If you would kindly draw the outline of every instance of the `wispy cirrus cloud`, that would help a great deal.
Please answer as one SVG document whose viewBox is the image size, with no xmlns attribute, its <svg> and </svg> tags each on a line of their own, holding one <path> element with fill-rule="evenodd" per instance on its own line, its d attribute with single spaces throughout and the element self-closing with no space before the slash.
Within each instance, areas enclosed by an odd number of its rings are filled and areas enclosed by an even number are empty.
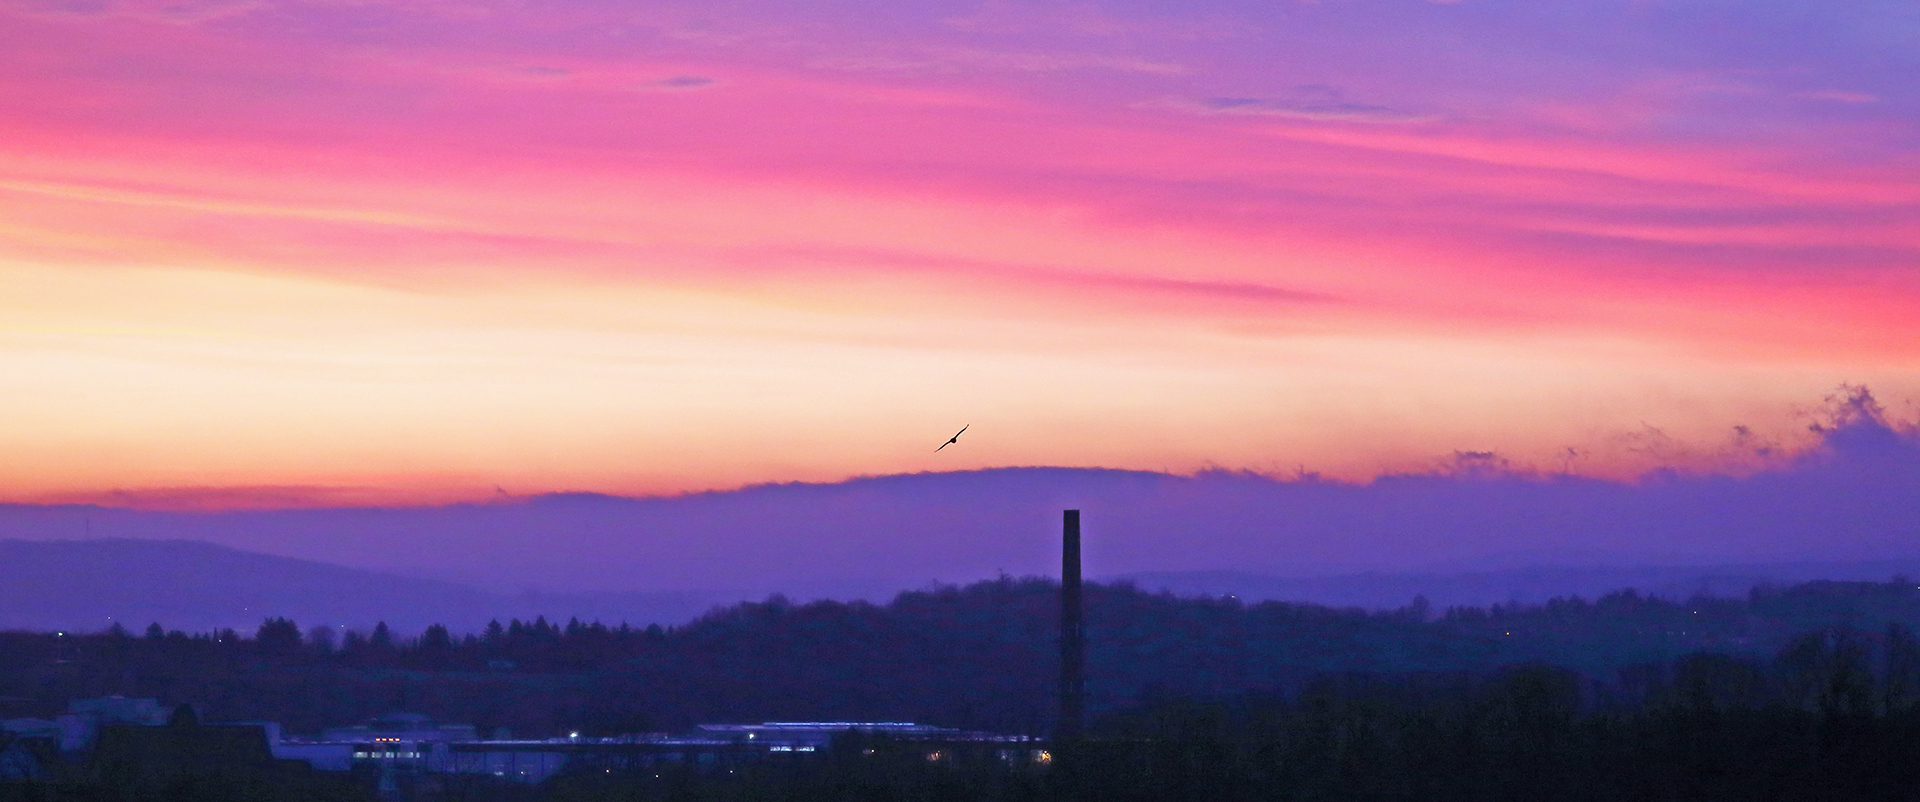
<svg viewBox="0 0 1920 802">
<path fill-rule="evenodd" d="M 1126 55 L 1064 51 L 1016 51 L 971 47 L 937 47 L 919 50 L 865 55 L 840 55 L 818 58 L 808 62 L 813 66 L 830 69 L 858 71 L 957 73 L 975 70 L 987 70 L 1017 73 L 1060 73 L 1084 71 L 1106 71 L 1155 75 L 1181 75 L 1191 72 L 1190 68 L 1180 64 Z"/>
<path fill-rule="evenodd" d="M 1436 115 L 1417 113 L 1380 104 L 1360 102 L 1349 99 L 1338 88 L 1322 85 L 1299 86 L 1290 94 L 1270 97 L 1241 97 L 1221 96 L 1200 98 L 1184 105 L 1200 113 L 1215 114 L 1267 116 L 1299 120 L 1374 123 L 1400 123 L 1421 122 L 1436 119 Z"/>
<path fill-rule="evenodd" d="M 1103 8 L 1097 3 L 1030 4 L 990 0 L 964 14 L 941 18 L 942 25 L 961 31 L 1002 36 L 1053 35 L 1100 38 L 1199 40 L 1217 40 L 1247 33 L 1227 20 L 1207 14 L 1173 14 L 1151 17 L 1133 16 Z"/>
<path fill-rule="evenodd" d="M 708 88 L 718 84 L 717 79 L 711 77 L 698 75 L 676 75 L 643 82 L 639 86 L 642 90 L 655 91 L 688 91 Z"/>
<path fill-rule="evenodd" d="M 269 9 L 271 4 L 262 0 L 28 0 L 15 6 L 16 13 L 47 18 L 109 19 L 116 18 L 173 25 L 192 25 L 230 19 Z"/>
<path fill-rule="evenodd" d="M 1866 92 L 1836 89 L 1825 89 L 1794 92 L 1789 96 L 1795 99 L 1825 101 L 1853 104 L 1864 104 L 1877 103 L 1880 99 L 1877 95 Z"/>
</svg>

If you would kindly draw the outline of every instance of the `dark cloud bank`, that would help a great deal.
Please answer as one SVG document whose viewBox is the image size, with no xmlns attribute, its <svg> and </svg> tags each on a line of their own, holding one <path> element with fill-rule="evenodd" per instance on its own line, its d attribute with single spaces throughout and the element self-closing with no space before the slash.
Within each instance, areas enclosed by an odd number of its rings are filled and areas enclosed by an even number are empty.
<svg viewBox="0 0 1920 802">
<path fill-rule="evenodd" d="M 834 484 L 787 484 L 661 499 L 560 494 L 504 503 L 392 509 L 336 509 L 214 513 L 151 512 L 76 506 L 0 506 L 0 539 L 53 540 L 93 537 L 199 541 L 370 571 L 468 584 L 495 601 L 452 604 L 448 609 L 532 612 L 527 593 L 546 594 L 546 614 L 671 619 L 713 603 L 783 592 L 797 597 L 884 598 L 899 590 L 996 576 L 1055 573 L 1059 509 L 1085 510 L 1088 572 L 1101 577 L 1133 576 L 1148 587 L 1388 606 L 1424 592 L 1442 605 L 1595 593 L 1629 585 L 1676 594 L 1700 589 L 1737 593 L 1757 581 L 1817 578 L 1884 578 L 1898 571 L 1920 573 L 1920 439 L 1912 426 L 1889 423 L 1862 391 L 1819 431 L 1819 444 L 1773 469 L 1748 476 L 1656 474 L 1631 482 L 1506 472 L 1388 476 L 1363 485 L 1217 471 L 1193 476 L 1100 469 L 1016 468 L 862 478 Z M 355 598 L 414 581 L 391 577 L 354 579 Z M 110 569 L 132 573 L 173 571 L 154 558 Z M 331 620 L 378 614 L 356 609 Z"/>
</svg>

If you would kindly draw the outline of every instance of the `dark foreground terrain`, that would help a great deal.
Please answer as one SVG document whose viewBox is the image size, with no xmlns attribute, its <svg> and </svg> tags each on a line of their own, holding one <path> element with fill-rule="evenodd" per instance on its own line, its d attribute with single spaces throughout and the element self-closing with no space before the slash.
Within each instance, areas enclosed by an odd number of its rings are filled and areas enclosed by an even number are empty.
<svg viewBox="0 0 1920 802">
<path fill-rule="evenodd" d="M 1657 600 L 1626 593 L 1543 605 L 1377 613 L 1148 594 L 1120 585 L 1088 589 L 1092 727 L 1086 742 L 1051 745 L 1051 765 L 1035 766 L 958 753 L 932 759 L 920 745 L 864 741 L 798 759 L 638 772 L 583 768 L 531 787 L 466 780 L 419 789 L 418 798 L 596 800 L 635 799 L 1920 799 L 1920 645 L 1910 633 L 1920 618 L 1920 587 L 1900 580 L 1887 583 L 1813 583 L 1731 599 Z M 195 703 L 207 720 L 274 720 L 298 734 L 402 709 L 532 736 L 677 730 L 704 721 L 909 720 L 973 729 L 1044 735 L 1051 729 L 1057 586 L 1041 580 L 1005 580 L 898 596 L 890 605 L 766 602 L 729 607 L 677 628 L 511 622 L 476 635 L 306 632 L 280 618 L 249 632 L 0 633 L 0 717 L 50 716 L 70 699 L 115 694 Z M 65 783 L 0 784 L 0 799 L 365 799 L 370 785 L 340 775 L 210 774 L 139 783 L 98 770 L 75 770 Z"/>
</svg>

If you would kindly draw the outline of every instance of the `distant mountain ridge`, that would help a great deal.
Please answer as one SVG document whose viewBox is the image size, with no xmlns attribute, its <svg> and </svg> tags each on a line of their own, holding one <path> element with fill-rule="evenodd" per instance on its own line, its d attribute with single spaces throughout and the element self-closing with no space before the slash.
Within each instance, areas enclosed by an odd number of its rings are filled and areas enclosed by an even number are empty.
<svg viewBox="0 0 1920 802">
<path fill-rule="evenodd" d="M 1364 485 L 1219 472 L 1190 476 L 1097 469 L 1019 468 L 864 478 L 829 484 L 771 485 L 677 497 L 631 498 L 578 494 L 435 507 L 310 509 L 210 513 L 158 512 L 86 506 L 0 505 L 0 536 L 39 540 L 92 536 L 198 541 L 375 571 L 452 581 L 498 593 L 698 593 L 717 588 L 755 598 L 778 591 L 795 597 L 884 598 L 903 588 L 1057 572 L 1060 509 L 1083 509 L 1089 576 L 1228 570 L 1272 577 L 1498 572 L 1544 565 L 1687 566 L 1874 562 L 1920 558 L 1920 453 L 1902 434 L 1866 456 L 1843 452 L 1752 477 L 1676 476 L 1624 483 L 1574 477 L 1421 475 L 1383 478 Z"/>
<path fill-rule="evenodd" d="M 604 594 L 569 596 L 537 593 L 501 594 L 455 583 L 373 572 L 315 561 L 248 552 L 195 541 L 116 539 L 33 541 L 0 539 L 0 629 L 97 631 L 118 623 L 136 634 L 151 623 L 191 632 L 230 627 L 249 632 L 268 616 L 288 616 L 306 627 L 327 624 L 366 629 L 383 620 L 403 635 L 416 634 L 432 623 L 446 624 L 458 631 L 477 631 L 491 619 L 579 616 L 587 620 L 675 623 L 692 618 L 713 605 L 709 599 L 683 594 Z"/>
<path fill-rule="evenodd" d="M 716 606 L 765 597 L 764 593 L 718 590 L 615 594 L 497 593 L 464 584 L 363 570 L 316 561 L 253 553 L 202 542 L 117 539 L 34 541 L 0 540 L 0 629 L 97 631 L 118 623 L 136 633 L 152 622 L 191 632 L 230 627 L 249 632 L 268 616 L 290 617 L 304 627 L 339 625 L 365 630 L 382 620 L 406 637 L 438 622 L 460 632 L 479 631 L 489 620 L 545 616 L 560 623 L 574 616 L 588 622 L 681 625 Z M 1246 601 L 1273 600 L 1380 609 L 1397 608 L 1424 594 L 1434 609 L 1579 595 L 1589 599 L 1624 588 L 1675 599 L 1699 594 L 1741 596 L 1754 586 L 1826 579 L 1883 581 L 1901 572 L 1920 576 L 1920 561 L 1675 567 L 1559 567 L 1458 574 L 1370 574 L 1290 578 L 1235 572 L 1165 572 L 1096 578 L 1100 581 L 1127 581 L 1147 591 L 1167 590 L 1181 596 L 1236 596 Z M 885 602 L 904 587 L 863 594 L 869 600 Z"/>
</svg>

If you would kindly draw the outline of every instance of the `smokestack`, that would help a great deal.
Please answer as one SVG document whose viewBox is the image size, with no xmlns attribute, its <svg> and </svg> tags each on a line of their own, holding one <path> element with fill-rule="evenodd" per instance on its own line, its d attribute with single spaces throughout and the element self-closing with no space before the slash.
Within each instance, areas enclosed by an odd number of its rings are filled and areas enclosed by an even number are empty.
<svg viewBox="0 0 1920 802">
<path fill-rule="evenodd" d="M 1061 635 L 1060 719 L 1056 731 L 1056 740 L 1064 741 L 1079 738 L 1083 727 L 1084 695 L 1085 691 L 1080 528 L 1080 510 L 1065 510 L 1063 516 L 1063 538 L 1061 604 Z"/>
</svg>

